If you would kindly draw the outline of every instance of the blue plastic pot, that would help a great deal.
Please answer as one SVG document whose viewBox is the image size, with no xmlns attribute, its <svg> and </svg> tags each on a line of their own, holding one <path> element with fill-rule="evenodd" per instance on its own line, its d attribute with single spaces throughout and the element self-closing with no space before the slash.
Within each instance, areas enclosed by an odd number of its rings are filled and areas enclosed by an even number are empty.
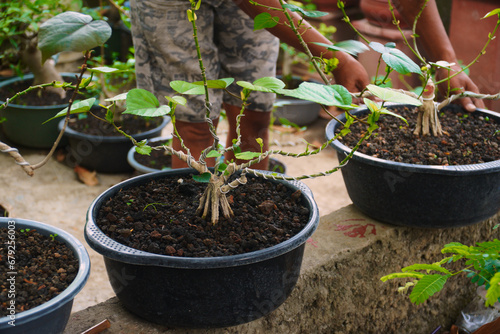
<svg viewBox="0 0 500 334">
<path fill-rule="evenodd" d="M 5 117 L 6 121 L 1 124 L 3 132 L 8 139 L 18 145 L 36 148 L 51 148 L 53 145 L 59 133 L 58 126 L 58 120 L 56 119 L 43 124 L 46 121 L 68 106 L 68 104 L 37 106 L 15 104 L 19 101 L 14 99 L 14 103 L 9 104 L 6 108 L 1 111 L 0 116 Z M 21 77 L 16 77 L 0 82 L 0 87 L 6 87 L 17 82 L 28 81 L 32 81 L 34 77 L 33 74 L 28 74 Z M 75 74 L 69 73 L 60 73 L 64 78 L 69 79 L 74 78 Z M 4 102 L 0 100 L 0 104 Z"/>
<path fill-rule="evenodd" d="M 401 163 L 385 160 L 357 152 L 342 170 L 343 177 L 349 196 L 356 207 L 369 216 L 380 221 L 403 226 L 426 228 L 448 228 L 465 226 L 480 222 L 496 214 L 500 209 L 500 160 L 480 164 L 453 166 L 436 166 Z M 343 160 L 351 150 L 336 139 L 331 145 L 337 152 L 339 161 Z M 331 120 L 326 127 L 326 138 L 331 139 L 340 125 L 337 121 Z M 500 114 L 480 109 L 475 112 L 482 114 L 500 123 Z M 354 110 L 355 115 L 367 114 L 367 108 Z M 344 121 L 343 115 L 339 120 Z M 446 108 L 455 108 L 454 105 Z"/>
<path fill-rule="evenodd" d="M 127 161 L 127 155 L 129 151 L 133 146 L 131 140 L 122 135 L 112 136 L 105 136 L 91 135 L 79 132 L 67 127 L 63 137 L 68 138 L 68 153 L 66 157 L 66 162 L 72 167 L 78 165 L 97 172 L 110 173 L 120 173 L 134 171 Z M 170 117 L 163 117 L 162 123 L 155 128 L 138 134 L 131 134 L 133 138 L 139 141 L 160 136 L 162 130 L 170 121 Z M 63 125 L 65 120 L 60 120 L 59 125 L 60 130 Z"/>
<path fill-rule="evenodd" d="M 15 314 L 15 326 L 8 324 L 13 320 L 9 317 L 0 318 L 0 333 L 5 334 L 31 334 L 48 333 L 52 334 L 63 333 L 70 316 L 74 298 L 84 286 L 90 274 L 90 258 L 84 246 L 74 237 L 65 231 L 55 227 L 38 222 L 24 219 L 2 217 L 0 220 L 0 227 L 8 227 L 9 222 L 14 222 L 16 229 L 24 229 L 28 228 L 34 230 L 45 236 L 57 234 L 56 239 L 65 243 L 73 251 L 79 262 L 79 267 L 77 275 L 74 280 L 65 290 L 55 297 L 47 302 L 29 310 Z"/>
<path fill-rule="evenodd" d="M 110 282 L 121 303 L 131 312 L 149 321 L 168 326 L 198 328 L 223 327 L 236 325 L 257 319 L 270 313 L 285 301 L 292 291 L 299 277 L 305 243 L 315 230 L 319 222 L 319 213 L 311 191 L 301 182 L 283 183 L 294 190 L 298 189 L 302 191 L 303 202 L 310 210 L 309 221 L 302 231 L 287 241 L 266 249 L 239 255 L 204 258 L 187 258 L 154 254 L 130 248 L 116 242 L 105 235 L 97 226 L 95 220 L 98 212 L 103 204 L 121 190 L 166 177 L 184 177 L 194 170 L 186 169 L 172 170 L 146 174 L 127 180 L 110 188 L 100 195 L 91 205 L 88 211 L 85 232 L 86 241 L 94 250 L 103 255 Z"/>
</svg>

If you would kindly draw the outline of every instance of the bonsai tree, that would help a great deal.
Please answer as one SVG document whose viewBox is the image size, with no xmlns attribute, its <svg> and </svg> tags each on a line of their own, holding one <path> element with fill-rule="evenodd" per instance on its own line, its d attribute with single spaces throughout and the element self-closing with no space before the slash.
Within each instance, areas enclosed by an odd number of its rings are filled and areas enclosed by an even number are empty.
<svg viewBox="0 0 500 334">
<path fill-rule="evenodd" d="M 42 54 L 38 47 L 39 33 L 39 27 L 43 22 L 57 14 L 64 11 L 81 8 L 81 1 L 74 1 L 36 0 L 37 1 L 3 2 L 0 6 L 0 25 L 3 33 L 0 37 L 0 51 L 2 55 L 0 58 L 0 68 L 3 72 L 10 73 L 6 70 L 9 70 L 20 76 L 27 68 L 34 76 L 34 85 L 46 83 L 54 81 L 63 81 L 61 77 L 55 68 L 55 62 L 52 60 L 42 62 Z M 58 87 L 47 87 L 47 90 L 55 92 L 64 97 L 65 91 Z"/>
<path fill-rule="evenodd" d="M 413 73 L 420 75 L 424 88 L 419 95 L 409 91 L 403 91 L 404 94 L 418 98 L 423 102 L 419 109 L 417 125 L 414 131 L 414 135 L 428 135 L 439 136 L 443 135 L 437 112 L 449 103 L 461 98 L 492 99 L 500 99 L 500 93 L 495 95 L 481 94 L 465 91 L 458 93 L 451 90 L 450 85 L 451 80 L 474 64 L 486 50 L 489 44 L 494 38 L 500 24 L 500 8 L 492 11 L 484 15 L 483 19 L 494 16 L 498 17 L 496 24 L 492 32 L 488 34 L 486 43 L 471 62 L 458 71 L 454 71 L 456 64 L 443 61 L 430 62 L 420 53 L 417 41 L 417 23 L 429 0 L 424 0 L 423 5 L 415 17 L 412 28 L 413 42 L 408 41 L 401 28 L 390 0 L 386 1 L 392 14 L 394 24 L 401 33 L 404 43 L 416 57 L 420 61 L 420 65 L 415 64 L 409 57 L 395 47 L 394 43 L 383 44 L 376 42 L 371 42 L 352 25 L 345 11 L 343 1 L 337 0 L 338 6 L 344 15 L 344 19 L 369 47 L 380 54 L 378 66 L 381 66 L 381 59 L 387 64 L 385 77 L 375 84 L 382 85 L 388 80 L 390 72 L 395 71 L 403 75 Z M 440 84 L 448 85 L 446 91 L 440 93 L 447 98 L 439 103 L 435 102 L 435 87 Z M 447 76 L 440 80 L 436 80 L 436 71 L 445 69 Z M 371 93 L 384 100 L 384 93 L 375 94 L 368 88 Z M 366 96 L 370 94 L 360 94 Z"/>
<path fill-rule="evenodd" d="M 61 80 L 51 79 L 50 82 L 39 84 L 17 93 L 0 106 L 0 110 L 4 108 L 12 101 L 32 90 L 54 88 L 64 92 L 69 89 L 73 89 L 73 94 L 70 100 L 68 107 L 59 113 L 60 116 L 66 116 L 66 120 L 65 124 L 48 155 L 40 162 L 36 164 L 30 164 L 25 160 L 16 148 L 11 147 L 5 143 L 0 141 L 0 152 L 9 154 L 24 170 L 30 176 L 34 175 L 34 171 L 46 164 L 55 151 L 67 125 L 70 113 L 90 111 L 91 106 L 95 103 L 95 98 L 77 102 L 76 97 L 79 90 L 88 87 L 91 82 L 91 78 L 83 80 L 83 75 L 87 69 L 86 63 L 90 57 L 90 52 L 86 51 L 102 44 L 111 36 L 111 29 L 106 22 L 99 20 L 93 21 L 91 17 L 77 12 L 65 12 L 47 21 L 40 26 L 38 33 L 38 38 L 39 42 L 36 54 L 36 62 L 33 60 L 33 65 L 43 68 L 50 57 L 62 51 L 73 51 L 78 52 L 85 51 L 85 59 L 75 85 Z"/>
</svg>

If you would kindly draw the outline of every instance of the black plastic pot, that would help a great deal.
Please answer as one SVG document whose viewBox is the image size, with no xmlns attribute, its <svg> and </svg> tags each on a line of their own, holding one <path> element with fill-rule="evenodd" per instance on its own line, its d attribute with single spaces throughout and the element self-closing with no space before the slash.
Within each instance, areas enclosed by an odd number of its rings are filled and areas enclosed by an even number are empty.
<svg viewBox="0 0 500 334">
<path fill-rule="evenodd" d="M 305 100 L 301 100 L 296 98 L 280 96 L 276 100 L 274 104 L 276 108 L 273 112 L 273 115 L 276 119 L 274 124 L 279 125 L 280 124 L 279 118 L 284 118 L 293 123 L 299 126 L 305 126 L 315 121 L 318 117 L 322 107 L 317 103 Z M 292 86 L 287 88 L 297 88 L 303 81 L 302 77 L 294 76 L 292 80 Z M 278 78 L 282 79 L 280 75 Z M 316 82 L 315 80 L 310 82 Z"/>
<path fill-rule="evenodd" d="M 500 160 L 481 164 L 454 166 L 436 166 L 401 163 L 375 158 L 355 151 L 354 156 L 342 170 L 343 178 L 349 195 L 354 205 L 367 215 L 382 222 L 405 226 L 427 228 L 449 228 L 470 225 L 484 220 L 496 214 L 500 209 Z M 336 139 L 331 145 L 337 152 L 339 160 L 343 160 L 351 150 Z M 340 124 L 333 119 L 326 127 L 326 138 L 331 139 Z M 500 123 L 500 114 L 481 109 L 476 111 Z M 366 108 L 355 110 L 354 114 L 359 115 L 367 112 Z"/>
<path fill-rule="evenodd" d="M 84 286 L 90 274 L 90 258 L 84 246 L 73 236 L 61 229 L 35 221 L 15 218 L 0 218 L 0 227 L 6 227 L 13 226 L 17 229 L 32 229 L 46 236 L 57 234 L 57 239 L 63 242 L 73 251 L 79 262 L 79 266 L 77 275 L 73 281 L 67 288 L 54 298 L 38 306 L 26 311 L 13 315 L 14 318 L 8 317 L 0 318 L 0 332 L 4 334 L 16 334 L 20 333 L 27 334 L 49 333 L 52 334 L 63 333 L 70 316 L 74 298 L 77 294 Z M 15 319 L 14 326 L 8 323 Z"/>
<path fill-rule="evenodd" d="M 64 135 L 68 140 L 68 153 L 66 157 L 66 163 L 71 166 L 79 165 L 88 169 L 104 173 L 115 173 L 130 172 L 134 169 L 127 163 L 127 156 L 128 152 L 133 145 L 129 139 L 121 135 L 115 136 L 105 136 L 91 135 L 79 132 L 67 127 Z M 170 117 L 164 117 L 162 123 L 156 128 L 131 136 L 138 141 L 159 136 L 162 130 L 170 121 Z M 64 120 L 59 121 L 59 130 L 63 126 Z"/>
<path fill-rule="evenodd" d="M 222 327 L 237 325 L 257 319 L 273 311 L 287 299 L 294 287 L 299 277 L 305 243 L 315 230 L 319 222 L 319 213 L 310 190 L 301 182 L 285 183 L 289 188 L 302 190 L 304 204 L 310 208 L 310 216 L 306 227 L 298 234 L 287 241 L 266 249 L 239 255 L 204 258 L 188 258 L 158 255 L 129 248 L 110 239 L 96 226 L 95 218 L 101 206 L 111 197 L 122 189 L 136 186 L 154 179 L 183 176 L 193 171 L 189 169 L 177 169 L 142 175 L 125 181 L 112 187 L 100 195 L 91 205 L 88 211 L 85 232 L 86 241 L 94 250 L 103 255 L 111 284 L 121 303 L 131 312 L 150 321 L 168 326 L 197 328 Z"/>
<path fill-rule="evenodd" d="M 277 107 L 273 114 L 276 119 L 275 124 L 281 124 L 278 118 L 284 118 L 293 123 L 299 126 L 304 126 L 309 124 L 315 121 L 318 117 L 321 110 L 321 106 L 314 102 L 309 101 L 290 98 L 278 98 L 275 103 Z"/>
<path fill-rule="evenodd" d="M 127 161 L 131 167 L 135 169 L 137 172 L 144 173 L 148 173 L 160 171 L 161 169 L 153 168 L 142 164 L 137 161 L 135 157 L 136 152 L 135 147 L 131 147 L 127 154 Z M 152 138 L 147 142 L 151 145 L 158 145 L 159 142 L 165 142 L 172 139 L 174 137 L 170 136 L 166 136 L 162 137 Z M 162 169 L 164 170 L 169 170 L 172 168 L 170 167 L 166 167 Z M 153 144 L 150 143 L 155 143 Z"/>
<path fill-rule="evenodd" d="M 33 106 L 11 103 L 5 109 L 1 111 L 0 116 L 7 118 L 1 125 L 4 133 L 8 139 L 16 144 L 28 147 L 39 148 L 51 148 L 59 133 L 57 120 L 52 120 L 44 124 L 43 123 L 68 106 L 68 104 L 41 106 Z M 16 77 L 0 82 L 0 87 L 5 87 L 18 82 L 33 80 L 33 74 L 27 74 L 22 77 Z M 70 79 L 74 78 L 74 74 L 68 73 L 60 73 L 65 78 Z"/>
</svg>

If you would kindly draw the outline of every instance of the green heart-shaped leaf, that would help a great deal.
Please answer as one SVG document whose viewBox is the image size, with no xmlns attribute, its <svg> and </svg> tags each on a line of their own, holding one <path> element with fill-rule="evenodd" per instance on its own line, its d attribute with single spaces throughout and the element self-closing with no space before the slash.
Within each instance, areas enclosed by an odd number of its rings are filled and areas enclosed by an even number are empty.
<svg viewBox="0 0 500 334">
<path fill-rule="evenodd" d="M 172 96 L 174 97 L 165 96 L 166 99 L 171 102 L 175 104 L 179 104 L 185 106 L 187 103 L 187 99 L 181 96 Z"/>
<path fill-rule="evenodd" d="M 157 117 L 166 115 L 171 111 L 170 107 L 163 105 L 160 106 L 159 102 L 155 96 L 151 92 L 141 89 L 136 88 L 131 90 L 127 94 L 126 102 L 127 108 L 123 113 L 137 115 L 147 117 Z"/>
<path fill-rule="evenodd" d="M 285 84 L 280 80 L 274 77 L 265 77 L 258 79 L 251 83 L 244 81 L 238 81 L 236 84 L 244 88 L 254 91 L 267 92 L 271 93 L 275 92 L 275 90 L 284 88 Z"/>
<path fill-rule="evenodd" d="M 105 67 L 100 67 L 88 68 L 88 71 L 94 73 L 105 74 L 109 74 L 114 73 L 112 74 L 123 73 L 132 73 L 135 71 L 131 70 L 126 70 L 109 67 L 103 66 Z"/>
<path fill-rule="evenodd" d="M 297 12 L 301 14 L 303 16 L 312 18 L 316 18 L 328 15 L 328 13 L 320 11 L 311 11 L 305 10 L 302 8 L 292 4 L 285 4 L 283 7 L 293 12 Z"/>
<path fill-rule="evenodd" d="M 395 43 L 387 43 L 385 46 L 380 43 L 376 42 L 370 42 L 369 45 L 373 50 L 382 54 L 382 58 L 388 66 L 392 68 L 396 71 L 401 74 L 407 74 L 411 73 L 422 74 L 420 67 L 417 64 L 401 51 L 395 48 Z"/>
<path fill-rule="evenodd" d="M 247 152 L 243 152 L 235 154 L 235 156 L 237 159 L 244 160 L 252 160 L 259 157 L 263 153 L 258 152 L 254 152 L 246 151 Z"/>
<path fill-rule="evenodd" d="M 302 82 L 297 89 L 290 90 L 288 89 L 281 89 L 275 90 L 276 93 L 304 100 L 306 100 L 329 106 L 337 106 L 346 109 L 351 109 L 355 107 L 351 106 L 352 97 L 345 87 L 338 85 L 326 85 L 309 82 Z"/>
<path fill-rule="evenodd" d="M 170 85 L 172 89 L 181 94 L 194 95 L 201 95 L 205 94 L 205 90 L 204 83 L 201 81 L 191 83 L 183 81 L 171 81 Z M 214 89 L 224 89 L 231 84 L 235 80 L 232 78 L 223 78 L 225 79 L 211 80 L 207 80 L 207 87 Z"/>
<path fill-rule="evenodd" d="M 150 146 L 146 145 L 142 146 L 136 146 L 135 149 L 136 152 L 142 155 L 150 155 L 152 148 Z"/>
<path fill-rule="evenodd" d="M 211 177 L 211 173 L 207 172 L 200 175 L 194 175 L 192 176 L 195 181 L 202 183 L 207 183 L 209 182 Z"/>
<path fill-rule="evenodd" d="M 71 106 L 71 109 L 70 114 L 75 114 L 87 112 L 89 111 L 95 102 L 96 98 L 90 98 L 85 100 L 76 102 Z M 49 119 L 42 123 L 43 124 L 44 124 L 56 118 L 66 116 L 68 109 L 69 108 L 65 108 L 58 113 L 53 117 Z"/>
<path fill-rule="evenodd" d="M 277 25 L 279 21 L 279 17 L 275 16 L 274 18 L 270 13 L 265 12 L 257 15 L 254 19 L 254 31 L 262 29 L 272 28 L 276 26 Z"/>
<path fill-rule="evenodd" d="M 67 51 L 80 52 L 90 50 L 105 43 L 111 37 L 111 27 L 105 21 L 99 20 L 93 21 L 91 16 L 76 12 L 68 11 L 55 16 L 44 23 L 40 26 L 38 34 L 38 47 L 42 53 L 42 60 L 43 62 L 53 55 L 63 51 Z"/>
<path fill-rule="evenodd" d="M 347 41 L 342 41 L 331 45 L 323 43 L 313 43 L 315 44 L 326 47 L 328 49 L 334 51 L 342 51 L 350 54 L 355 56 L 359 54 L 368 50 L 370 49 L 363 43 L 359 41 L 353 40 L 345 40 Z"/>
<path fill-rule="evenodd" d="M 372 94 L 380 98 L 385 101 L 390 102 L 408 104 L 418 106 L 423 105 L 421 101 L 417 99 L 402 93 L 392 90 L 388 88 L 380 87 L 372 84 L 368 84 L 367 88 Z"/>
</svg>

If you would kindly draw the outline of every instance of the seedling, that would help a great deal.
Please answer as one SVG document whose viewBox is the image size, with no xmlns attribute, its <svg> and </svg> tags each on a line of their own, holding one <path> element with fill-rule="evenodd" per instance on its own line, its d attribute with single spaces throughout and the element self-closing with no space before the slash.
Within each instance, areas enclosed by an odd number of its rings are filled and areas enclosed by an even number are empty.
<svg viewBox="0 0 500 334">
<path fill-rule="evenodd" d="M 444 254 L 452 254 L 438 262 L 431 264 L 416 264 L 403 268 L 401 272 L 388 275 L 381 278 L 383 282 L 394 279 L 401 278 L 409 278 L 414 279 L 398 289 L 399 292 L 406 293 L 411 289 L 410 300 L 417 305 L 423 303 L 436 293 L 442 290 L 448 279 L 463 273 L 472 280 L 470 281 L 480 286 L 484 285 L 487 291 L 486 296 L 485 306 L 492 306 L 496 301 L 500 301 L 500 240 L 494 239 L 493 241 L 478 243 L 474 246 L 467 246 L 457 242 L 452 243 L 445 245 L 441 252 Z M 465 262 L 465 266 L 461 269 L 454 271 L 444 267 L 458 261 Z M 498 228 L 497 224 L 494 228 Z"/>
<path fill-rule="evenodd" d="M 157 212 L 156 205 L 160 205 L 162 206 L 167 204 L 161 203 L 150 203 L 146 205 L 143 209 L 144 212 L 148 207 L 152 206 L 151 207 L 155 210 L 153 211 Z"/>
</svg>

